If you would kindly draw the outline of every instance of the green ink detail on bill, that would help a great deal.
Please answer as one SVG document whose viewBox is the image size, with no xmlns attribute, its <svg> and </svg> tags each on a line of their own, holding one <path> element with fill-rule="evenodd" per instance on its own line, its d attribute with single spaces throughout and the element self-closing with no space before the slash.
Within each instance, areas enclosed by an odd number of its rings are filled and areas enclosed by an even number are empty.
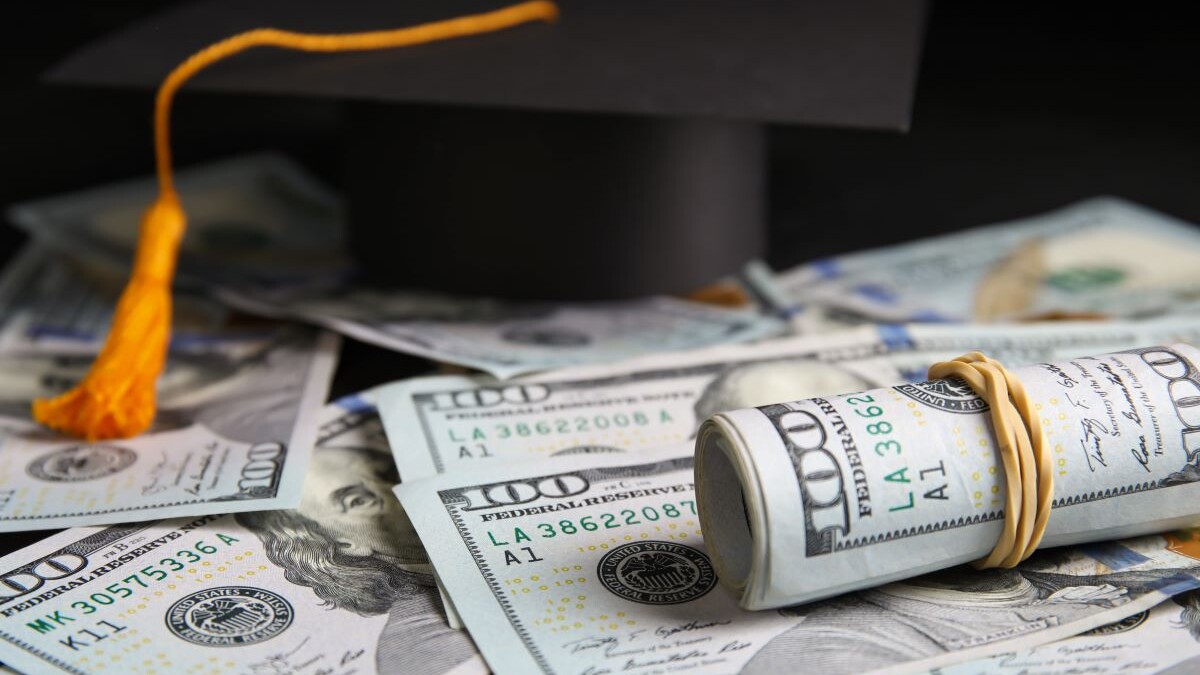
<svg viewBox="0 0 1200 675">
<path fill-rule="evenodd" d="M 1121 269 L 1110 267 L 1074 267 L 1051 275 L 1046 278 L 1046 284 L 1067 292 L 1081 292 L 1118 284 L 1126 278 L 1125 272 Z"/>
</svg>

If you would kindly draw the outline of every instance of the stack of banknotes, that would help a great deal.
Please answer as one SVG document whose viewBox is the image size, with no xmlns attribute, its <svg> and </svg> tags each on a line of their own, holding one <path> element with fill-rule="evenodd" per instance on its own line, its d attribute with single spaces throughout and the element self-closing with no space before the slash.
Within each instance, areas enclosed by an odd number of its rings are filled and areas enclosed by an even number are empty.
<svg viewBox="0 0 1200 675">
<path fill-rule="evenodd" d="M 370 288 L 354 281 L 338 198 L 284 157 L 261 154 L 193 168 L 178 178 L 191 221 L 180 267 L 174 330 L 155 424 L 138 438 L 90 443 L 55 434 L 29 421 L 29 401 L 66 390 L 83 375 L 102 341 L 153 182 L 139 181 L 13 206 L 7 216 L 31 235 L 0 275 L 0 532 L 40 531 L 32 546 L 0 548 L 0 672 L 303 675 L 390 673 L 989 673 L 1200 673 L 1200 528 L 1200 380 L 1200 240 L 1195 227 L 1117 198 L 1094 199 L 1037 217 L 775 271 L 753 264 L 736 283 L 745 305 L 732 308 L 672 297 L 578 304 L 522 303 Z M 1005 488 L 985 405 L 956 381 L 925 382 L 929 365 L 975 349 L 1014 367 L 1040 407 L 1056 473 L 1054 507 L 1044 548 L 1013 568 L 980 570 L 968 564 L 987 553 L 1003 525 Z M 327 401 L 342 337 L 428 358 L 432 373 Z"/>
</svg>

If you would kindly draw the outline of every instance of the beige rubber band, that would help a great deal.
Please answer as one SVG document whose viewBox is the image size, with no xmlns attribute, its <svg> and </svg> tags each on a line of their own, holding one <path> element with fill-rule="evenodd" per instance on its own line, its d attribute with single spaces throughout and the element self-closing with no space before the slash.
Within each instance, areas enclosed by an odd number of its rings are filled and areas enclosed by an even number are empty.
<svg viewBox="0 0 1200 675">
<path fill-rule="evenodd" d="M 1029 557 L 1036 549 L 1044 534 L 1052 505 L 1053 489 L 1053 471 L 1047 442 L 1041 422 L 1020 381 L 998 362 L 978 352 L 971 352 L 953 360 L 936 363 L 929 368 L 928 377 L 932 379 L 960 378 L 988 404 L 997 442 L 997 450 L 1004 470 L 1006 485 L 1005 523 L 995 547 L 987 557 L 975 563 L 978 568 L 1001 567 L 1010 568 Z"/>
</svg>

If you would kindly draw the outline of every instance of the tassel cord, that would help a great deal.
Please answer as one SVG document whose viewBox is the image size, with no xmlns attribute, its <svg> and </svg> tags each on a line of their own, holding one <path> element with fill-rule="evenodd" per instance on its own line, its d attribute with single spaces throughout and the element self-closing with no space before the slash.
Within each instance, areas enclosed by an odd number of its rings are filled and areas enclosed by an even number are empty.
<svg viewBox="0 0 1200 675">
<path fill-rule="evenodd" d="M 169 132 L 169 119 L 174 95 L 189 79 L 205 68 L 219 61 L 256 47 L 275 47 L 299 51 L 327 53 L 376 50 L 411 46 L 501 30 L 534 21 L 555 22 L 558 17 L 557 5 L 546 0 L 533 0 L 490 12 L 398 29 L 338 34 L 312 34 L 269 28 L 254 29 L 231 36 L 196 52 L 173 70 L 162 83 L 156 96 L 154 120 L 156 164 L 161 196 L 174 195 Z"/>
<path fill-rule="evenodd" d="M 171 326 L 171 287 L 180 244 L 186 228 L 186 217 L 174 185 L 170 144 L 170 114 L 175 94 L 192 76 L 214 63 L 255 47 L 274 47 L 313 52 L 349 52 L 402 47 L 495 31 L 538 20 L 553 22 L 559 17 L 557 7 L 547 0 L 535 0 L 490 12 L 400 29 L 342 34 L 308 34 L 268 28 L 250 30 L 230 37 L 197 52 L 174 69 L 163 82 L 156 95 L 154 115 L 154 142 L 159 194 L 143 216 L 131 277 L 118 301 L 107 340 L 86 376 L 75 388 L 55 398 L 34 400 L 32 417 L 48 426 L 90 440 L 134 436 L 148 429 L 156 413 L 156 383 L 165 361 Z"/>
</svg>

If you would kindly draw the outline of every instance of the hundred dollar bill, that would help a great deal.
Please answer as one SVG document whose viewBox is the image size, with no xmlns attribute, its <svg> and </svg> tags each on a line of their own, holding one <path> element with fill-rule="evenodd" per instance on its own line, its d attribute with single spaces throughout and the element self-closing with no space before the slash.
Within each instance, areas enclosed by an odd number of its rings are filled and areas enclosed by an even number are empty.
<svg viewBox="0 0 1200 675">
<path fill-rule="evenodd" d="M 406 480 L 501 461 L 585 453 L 627 451 L 691 439 L 704 418 L 720 411 L 923 380 L 930 364 L 979 348 L 1010 366 L 1125 349 L 1145 344 L 1200 340 L 1200 321 L 1179 319 L 1139 323 L 1072 323 L 992 327 L 927 325 L 868 327 L 837 333 L 657 355 L 615 364 L 565 370 L 504 382 L 485 377 L 443 376 L 407 380 L 380 388 L 380 408 L 402 478 Z"/>
<path fill-rule="evenodd" d="M 294 673 L 333 675 L 483 673 L 487 670 L 467 634 L 444 627 L 423 548 L 390 489 L 397 479 L 370 396 L 355 396 L 330 404 L 321 411 L 319 440 L 297 509 L 105 527 L 77 528 L 0 559 L 0 660 L 28 673 L 63 672 L 78 674 L 219 672 L 255 675 Z"/>
<path fill-rule="evenodd" d="M 30 530 L 295 506 L 317 426 L 314 416 L 325 398 L 336 358 L 337 336 L 300 327 L 260 324 L 255 327 L 175 332 L 158 393 L 158 414 L 151 429 L 137 438 L 87 443 L 49 432 L 29 420 L 32 399 L 60 394 L 84 376 L 99 346 L 109 316 L 95 307 L 112 308 L 112 298 L 99 292 L 59 295 L 45 290 L 67 290 L 84 285 L 78 280 L 60 280 L 62 270 L 36 248 L 21 256 L 0 282 L 0 323 L 0 531 Z M 9 301 L 1 296 L 11 289 L 26 289 L 37 302 Z"/>
<path fill-rule="evenodd" d="M 764 283 L 762 275 L 747 275 L 761 286 L 759 294 L 778 298 L 802 320 L 824 307 L 876 321 L 903 322 L 938 321 L 986 321 L 1044 316 L 1098 314 L 1111 317 L 1141 318 L 1194 310 L 1200 294 L 1200 233 L 1194 226 L 1124 200 L 1110 197 L 1091 199 L 1041 216 L 808 263 L 784 272 Z"/>
<path fill-rule="evenodd" d="M 272 154 L 257 154 L 178 170 L 176 183 L 188 215 L 188 231 L 181 244 L 177 283 L 183 285 L 222 283 L 273 283 L 344 275 L 350 267 L 344 251 L 345 221 L 338 198 L 284 156 Z M 157 193 L 156 179 L 148 177 L 12 206 L 7 212 L 9 220 L 26 230 L 33 238 L 65 256 L 79 258 L 123 272 L 129 269 L 142 215 Z"/>
<path fill-rule="evenodd" d="M 400 485 L 396 491 L 490 668 L 497 673 L 659 673 L 675 670 L 706 673 L 820 673 L 911 672 L 1067 637 L 1147 609 L 1171 595 L 1200 587 L 1200 565 L 1192 533 L 1148 537 L 1109 544 L 1041 552 L 1015 569 L 979 571 L 964 567 L 808 605 L 776 611 L 746 611 L 718 582 L 716 569 L 707 552 L 697 517 L 690 443 L 630 455 L 582 455 L 463 472 Z"/>
<path fill-rule="evenodd" d="M 696 440 L 696 478 L 700 512 L 715 562 L 726 584 L 737 592 L 744 607 L 756 609 L 806 602 L 986 557 L 1002 533 L 1007 489 L 987 403 L 959 379 L 939 380 L 718 413 L 703 423 Z M 1178 344 L 1013 368 L 1040 418 L 1052 464 L 1053 506 L 1041 545 L 1048 547 L 1137 535 L 1200 524 L 1200 352 L 1187 345 Z"/>
<path fill-rule="evenodd" d="M 929 675 L 1023 675 L 1033 673 L 1041 675 L 1193 675 L 1200 671 L 1200 595 L 1194 591 L 1176 596 L 1152 609 L 1138 613 L 1075 637 L 1033 648 L 933 670 Z"/>
<path fill-rule="evenodd" d="M 589 363 L 607 362 L 648 353 L 754 340 L 782 333 L 783 322 L 751 311 L 728 309 L 664 297 L 597 303 L 561 304 L 508 303 L 484 299 L 465 299 L 426 293 L 348 288 L 340 289 L 281 287 L 273 289 L 223 289 L 218 296 L 235 308 L 267 316 L 306 320 L 380 347 L 479 369 L 501 378 L 537 371 Z"/>
<path fill-rule="evenodd" d="M 62 354 L 95 354 L 107 334 L 116 300 L 127 279 L 127 273 L 57 255 L 49 248 L 37 242 L 30 242 L 13 257 L 0 275 L 0 352 L 12 353 L 34 351 Z M 192 292 L 176 291 L 173 297 L 172 331 L 176 343 L 202 341 L 227 328 L 232 320 L 230 311 L 217 302 Z"/>
</svg>

